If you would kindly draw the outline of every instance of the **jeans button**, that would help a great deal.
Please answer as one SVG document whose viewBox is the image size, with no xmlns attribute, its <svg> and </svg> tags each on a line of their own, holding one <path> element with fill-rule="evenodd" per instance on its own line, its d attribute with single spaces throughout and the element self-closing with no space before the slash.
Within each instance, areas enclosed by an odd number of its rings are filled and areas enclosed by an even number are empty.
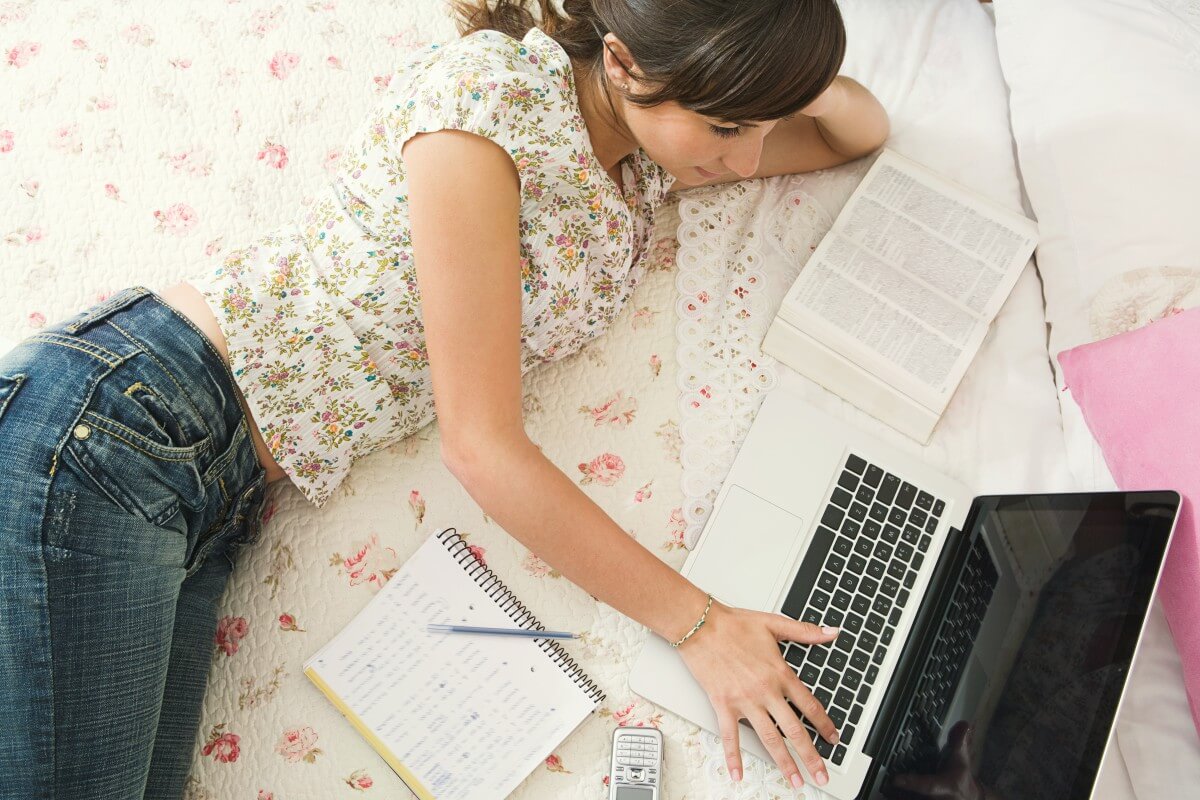
<svg viewBox="0 0 1200 800">
<path fill-rule="evenodd" d="M 74 428 L 73 433 L 74 437 L 81 440 L 87 439 L 91 435 L 91 430 L 89 426 L 84 424 L 79 424 Z"/>
</svg>

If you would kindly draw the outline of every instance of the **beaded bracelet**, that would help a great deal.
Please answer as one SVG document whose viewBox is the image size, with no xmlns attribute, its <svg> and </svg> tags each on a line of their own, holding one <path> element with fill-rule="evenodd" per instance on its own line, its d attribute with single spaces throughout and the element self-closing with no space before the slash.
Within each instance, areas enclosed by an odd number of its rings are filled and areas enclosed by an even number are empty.
<svg viewBox="0 0 1200 800">
<path fill-rule="evenodd" d="M 705 623 L 709 611 L 713 602 L 713 595 L 707 594 L 707 604 L 701 617 L 689 632 L 677 641 L 671 644 L 672 648 L 677 648 L 697 632 Z"/>
</svg>

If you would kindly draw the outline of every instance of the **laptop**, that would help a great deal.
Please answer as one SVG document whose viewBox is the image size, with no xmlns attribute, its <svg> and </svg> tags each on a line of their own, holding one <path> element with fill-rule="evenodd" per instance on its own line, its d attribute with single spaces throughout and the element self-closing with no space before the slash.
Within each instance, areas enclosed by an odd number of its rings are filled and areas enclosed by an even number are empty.
<svg viewBox="0 0 1200 800">
<path fill-rule="evenodd" d="M 931 797 L 938 784 L 967 769 L 981 784 L 1003 798 L 1088 798 L 1095 783 L 1179 509 L 1180 496 L 1170 491 L 975 496 L 971 489 L 807 404 L 782 388 L 768 395 L 739 451 L 699 540 L 680 571 L 725 604 L 771 612 L 842 629 L 835 643 L 817 645 L 780 642 L 781 655 L 824 706 L 840 732 L 836 747 L 806 726 L 829 771 L 825 793 L 837 799 L 924 796 L 903 788 L 922 785 Z M 649 636 L 629 676 L 632 691 L 716 734 L 720 730 L 709 699 L 668 642 Z M 739 730 L 742 749 L 774 763 L 754 731 L 743 721 Z"/>
</svg>

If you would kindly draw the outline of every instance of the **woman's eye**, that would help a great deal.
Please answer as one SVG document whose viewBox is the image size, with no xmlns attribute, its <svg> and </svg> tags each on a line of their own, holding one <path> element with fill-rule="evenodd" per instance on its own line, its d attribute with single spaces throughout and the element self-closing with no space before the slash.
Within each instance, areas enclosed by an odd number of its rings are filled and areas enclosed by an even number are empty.
<svg viewBox="0 0 1200 800">
<path fill-rule="evenodd" d="M 714 135 L 724 138 L 733 137 L 740 134 L 740 127 L 734 127 L 730 128 L 713 125 L 710 124 L 710 128 Z"/>
</svg>

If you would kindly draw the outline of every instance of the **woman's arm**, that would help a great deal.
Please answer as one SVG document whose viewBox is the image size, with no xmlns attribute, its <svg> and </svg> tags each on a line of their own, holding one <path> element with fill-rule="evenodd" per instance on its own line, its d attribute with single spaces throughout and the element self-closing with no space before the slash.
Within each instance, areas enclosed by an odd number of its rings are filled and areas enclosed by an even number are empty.
<svg viewBox="0 0 1200 800">
<path fill-rule="evenodd" d="M 878 149 L 890 135 L 890 123 L 886 111 L 870 91 L 851 78 L 839 75 L 824 93 L 790 119 L 780 120 L 763 139 L 759 165 L 752 178 L 800 173 L 833 167 L 862 157 Z M 742 180 L 734 172 L 706 182 L 686 185 L 674 184 L 671 190 Z"/>
<path fill-rule="evenodd" d="M 467 132 L 442 131 L 415 136 L 404 147 L 412 237 L 444 462 L 484 511 L 516 539 L 592 595 L 672 642 L 689 631 L 705 609 L 706 595 L 627 534 L 533 444 L 524 431 L 520 364 L 521 298 L 518 177 L 511 159 L 497 144 Z M 836 634 L 781 616 L 713 604 L 706 625 L 680 648 L 680 654 L 708 694 L 720 720 L 730 771 L 741 773 L 736 720 L 748 718 L 786 775 L 800 777 L 771 717 L 792 740 L 813 776 L 825 776 L 824 765 L 788 702 L 793 702 L 828 739 L 837 736 L 831 720 L 781 657 L 777 641 L 829 642 Z"/>
</svg>

